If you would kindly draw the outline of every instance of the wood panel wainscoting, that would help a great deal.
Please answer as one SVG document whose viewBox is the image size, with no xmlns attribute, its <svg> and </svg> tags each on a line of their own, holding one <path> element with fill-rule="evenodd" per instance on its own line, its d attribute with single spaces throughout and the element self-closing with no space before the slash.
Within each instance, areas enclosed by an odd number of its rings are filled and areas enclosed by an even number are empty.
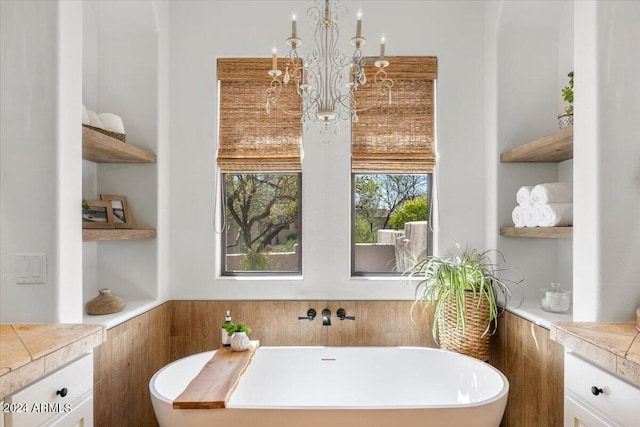
<svg viewBox="0 0 640 427">
<path fill-rule="evenodd" d="M 501 427 L 561 427 L 563 423 L 564 379 L 564 350 L 562 346 L 550 340 L 548 330 L 509 312 L 504 312 L 499 319 L 497 333 L 491 340 L 490 351 L 490 363 L 498 369 L 508 378 L 510 384 L 509 397 Z"/>
<path fill-rule="evenodd" d="M 431 336 L 431 316 L 422 313 L 420 307 L 411 312 L 413 301 L 172 301 L 171 340 L 171 361 L 176 360 L 185 356 L 218 348 L 221 344 L 221 326 L 227 310 L 231 311 L 232 321 L 243 322 L 252 328 L 251 339 L 260 340 L 261 346 L 410 346 L 437 347 Z M 326 308 L 332 311 L 331 326 L 322 326 L 322 311 Z M 313 321 L 299 320 L 298 316 L 305 316 L 309 308 L 314 308 L 318 315 Z M 348 316 L 355 316 L 356 320 L 339 320 L 335 315 L 339 308 L 345 309 Z"/>
<path fill-rule="evenodd" d="M 170 340 L 171 302 L 167 302 L 153 309 L 107 331 L 107 341 L 94 350 L 94 426 L 122 427 L 126 426 L 137 427 L 158 426 L 152 407 L 148 384 L 154 373 L 170 362 Z"/>
<path fill-rule="evenodd" d="M 252 328 L 251 340 L 260 340 L 261 346 L 312 345 L 345 346 L 414 346 L 437 347 L 431 336 L 432 314 L 423 314 L 420 307 L 411 313 L 413 301 L 170 301 L 107 331 L 107 341 L 94 351 L 94 426 L 99 427 L 138 427 L 157 426 L 149 395 L 148 383 L 155 372 L 170 362 L 189 355 L 218 348 L 221 343 L 221 327 L 226 310 L 230 310 L 234 322 L 242 321 Z M 331 326 L 322 326 L 322 311 L 325 307 L 332 311 Z M 315 320 L 298 320 L 298 316 L 305 316 L 309 307 L 318 311 Z M 348 316 L 355 316 L 356 320 L 339 320 L 335 315 L 339 308 L 345 309 Z"/>
</svg>

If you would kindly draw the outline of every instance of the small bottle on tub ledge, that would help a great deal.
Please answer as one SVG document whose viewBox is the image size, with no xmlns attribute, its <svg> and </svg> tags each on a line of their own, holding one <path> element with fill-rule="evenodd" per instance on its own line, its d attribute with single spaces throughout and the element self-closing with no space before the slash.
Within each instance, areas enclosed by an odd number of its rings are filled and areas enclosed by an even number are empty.
<svg viewBox="0 0 640 427">
<path fill-rule="evenodd" d="M 221 332 L 221 336 L 222 346 L 227 347 L 231 346 L 230 338 L 225 326 L 231 323 L 231 318 L 230 311 L 226 311 L 226 314 L 225 321 L 222 325 Z"/>
</svg>

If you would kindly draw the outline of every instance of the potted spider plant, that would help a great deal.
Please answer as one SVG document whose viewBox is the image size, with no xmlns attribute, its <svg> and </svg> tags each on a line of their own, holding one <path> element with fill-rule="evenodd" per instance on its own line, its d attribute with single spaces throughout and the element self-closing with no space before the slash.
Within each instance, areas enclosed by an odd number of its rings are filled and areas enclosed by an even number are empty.
<svg viewBox="0 0 640 427">
<path fill-rule="evenodd" d="M 422 305 L 424 310 L 433 307 L 434 317 L 432 331 L 433 336 L 442 349 L 458 352 L 486 361 L 489 356 L 489 338 L 496 330 L 498 317 L 502 310 L 498 303 L 505 305 L 510 300 L 511 294 L 508 283 L 515 283 L 498 277 L 498 273 L 505 270 L 498 269 L 488 256 L 493 252 L 502 255 L 499 251 L 490 251 L 480 252 L 475 249 L 469 250 L 456 245 L 458 253 L 445 258 L 429 256 L 415 265 L 408 273 L 409 277 L 420 280 L 416 288 L 416 304 Z"/>
</svg>

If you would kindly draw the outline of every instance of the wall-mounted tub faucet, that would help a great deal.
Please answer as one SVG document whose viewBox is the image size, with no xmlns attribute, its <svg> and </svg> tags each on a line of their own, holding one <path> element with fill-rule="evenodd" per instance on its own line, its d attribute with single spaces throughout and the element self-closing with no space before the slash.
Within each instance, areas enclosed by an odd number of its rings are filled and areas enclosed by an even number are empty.
<svg viewBox="0 0 640 427">
<path fill-rule="evenodd" d="M 307 320 L 311 321 L 314 320 L 317 314 L 315 309 L 311 308 L 307 311 L 307 315 L 305 316 L 300 316 L 299 315 L 298 320 Z"/>
<path fill-rule="evenodd" d="M 322 312 L 322 322 L 323 326 L 330 326 L 331 324 L 331 311 L 327 308 L 325 308 Z"/>
</svg>

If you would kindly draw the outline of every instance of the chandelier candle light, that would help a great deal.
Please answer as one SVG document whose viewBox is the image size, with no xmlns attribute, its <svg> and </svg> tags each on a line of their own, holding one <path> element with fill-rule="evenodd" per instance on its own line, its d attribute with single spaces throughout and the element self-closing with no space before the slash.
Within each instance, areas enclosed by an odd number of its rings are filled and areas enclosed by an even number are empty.
<svg viewBox="0 0 640 427">
<path fill-rule="evenodd" d="M 331 123 L 336 125 L 336 133 L 340 131 L 338 122 L 349 119 L 353 122 L 358 122 L 357 112 L 367 110 L 376 104 L 359 106 L 353 96 L 359 87 L 367 83 L 365 68 L 367 60 L 360 49 L 366 44 L 366 40 L 362 35 L 362 11 L 357 12 L 356 33 L 350 42 L 354 49 L 351 56 L 343 55 L 337 47 L 339 36 L 339 18 L 348 12 L 345 6 L 338 5 L 338 0 L 316 0 L 316 5 L 308 9 L 307 14 L 311 19 L 316 46 L 304 60 L 299 56 L 297 49 L 303 44 L 297 33 L 297 17 L 293 14 L 291 36 L 286 41 L 291 50 L 285 58 L 285 66 L 284 75 L 278 66 L 275 46 L 272 52 L 272 66 L 268 73 L 272 81 L 266 92 L 266 109 L 268 113 L 273 106 L 288 114 L 301 114 L 301 120 L 304 126 L 311 122 L 325 124 L 325 131 Z M 372 85 L 374 90 L 379 97 L 387 97 L 390 104 L 393 81 L 388 78 L 385 69 L 390 64 L 385 59 L 385 38 L 383 33 L 380 46 L 380 57 L 373 63 L 377 69 Z M 278 103 L 283 85 L 287 85 L 292 79 L 302 103 L 302 112 L 287 111 Z"/>
</svg>

